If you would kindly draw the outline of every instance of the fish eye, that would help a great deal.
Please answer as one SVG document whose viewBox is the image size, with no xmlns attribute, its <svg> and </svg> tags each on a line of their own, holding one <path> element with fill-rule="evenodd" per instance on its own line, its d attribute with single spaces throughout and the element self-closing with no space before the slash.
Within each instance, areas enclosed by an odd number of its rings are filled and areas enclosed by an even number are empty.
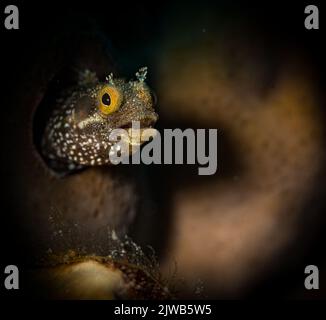
<svg viewBox="0 0 326 320">
<path fill-rule="evenodd" d="M 104 93 L 102 96 L 102 103 L 107 106 L 110 106 L 111 102 L 111 99 L 109 94 L 108 93 Z"/>
<path fill-rule="evenodd" d="M 109 115 L 113 113 L 118 110 L 121 104 L 122 99 L 122 95 L 120 91 L 120 90 L 115 87 L 106 85 L 100 91 L 98 96 L 99 100 L 99 105 L 98 105 L 100 112 L 104 115 Z"/>
</svg>

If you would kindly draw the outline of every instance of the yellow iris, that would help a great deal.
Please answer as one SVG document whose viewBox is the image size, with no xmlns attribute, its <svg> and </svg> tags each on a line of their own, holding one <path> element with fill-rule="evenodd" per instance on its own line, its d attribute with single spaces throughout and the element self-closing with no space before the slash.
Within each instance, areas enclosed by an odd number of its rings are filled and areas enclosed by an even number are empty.
<svg viewBox="0 0 326 320">
<path fill-rule="evenodd" d="M 103 87 L 100 91 L 98 96 L 99 100 L 99 109 L 103 115 L 109 115 L 118 110 L 121 104 L 122 99 L 122 95 L 120 91 L 115 87 L 107 85 Z"/>
</svg>

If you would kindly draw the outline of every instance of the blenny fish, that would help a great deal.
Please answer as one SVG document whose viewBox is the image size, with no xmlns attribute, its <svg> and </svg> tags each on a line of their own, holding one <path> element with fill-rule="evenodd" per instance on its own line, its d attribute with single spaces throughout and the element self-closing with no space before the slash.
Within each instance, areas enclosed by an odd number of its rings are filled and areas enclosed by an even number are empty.
<svg viewBox="0 0 326 320">
<path fill-rule="evenodd" d="M 155 99 L 152 91 L 145 83 L 147 68 L 143 67 L 136 74 L 136 79 L 128 82 L 121 78 L 114 79 L 112 73 L 107 77 L 105 82 L 100 82 L 95 74 L 89 70 L 81 71 L 78 85 L 65 93 L 56 101 L 56 105 L 46 127 L 42 143 L 42 152 L 54 169 L 69 171 L 84 167 L 110 164 L 109 156 L 111 149 L 115 147 L 115 142 L 109 140 L 110 132 L 114 129 L 121 128 L 130 129 L 133 121 L 139 121 L 141 130 L 151 127 L 156 121 L 158 117 L 154 110 Z"/>
</svg>

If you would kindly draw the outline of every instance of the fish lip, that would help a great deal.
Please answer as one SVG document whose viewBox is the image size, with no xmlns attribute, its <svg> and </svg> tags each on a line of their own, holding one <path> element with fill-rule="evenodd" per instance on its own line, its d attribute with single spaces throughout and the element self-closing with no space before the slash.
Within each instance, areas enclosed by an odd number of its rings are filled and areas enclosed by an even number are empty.
<svg viewBox="0 0 326 320">
<path fill-rule="evenodd" d="M 149 112 L 136 119 L 132 120 L 124 123 L 125 124 L 120 125 L 119 128 L 127 131 L 128 135 L 128 142 L 130 147 L 139 147 L 145 142 L 149 140 L 143 137 L 144 133 L 145 135 L 150 134 L 150 136 L 156 136 L 156 130 L 152 128 L 158 118 L 158 115 L 154 112 Z M 140 122 L 140 126 L 136 128 L 132 127 L 133 121 L 138 121 Z M 131 151 L 134 152 L 134 150 Z"/>
<path fill-rule="evenodd" d="M 139 121 L 140 123 L 140 129 L 151 128 L 152 128 L 157 121 L 158 119 L 158 114 L 154 112 L 151 112 L 137 119 L 132 120 L 124 123 L 119 126 L 119 128 L 124 129 L 128 129 L 132 128 L 132 122 L 135 121 Z"/>
</svg>

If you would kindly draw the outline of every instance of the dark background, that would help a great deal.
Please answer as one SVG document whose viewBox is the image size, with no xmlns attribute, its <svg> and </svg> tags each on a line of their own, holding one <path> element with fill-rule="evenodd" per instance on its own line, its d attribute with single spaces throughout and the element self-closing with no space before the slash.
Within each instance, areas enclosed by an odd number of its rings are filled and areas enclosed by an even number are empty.
<svg viewBox="0 0 326 320">
<path fill-rule="evenodd" d="M 20 15 L 20 30 L 7 30 L 1 24 L 0 31 L 1 68 L 0 72 L 1 86 L 1 100 L 5 101 L 7 96 L 15 93 L 15 84 L 18 78 L 23 74 L 26 63 L 33 59 L 36 52 L 41 52 L 57 28 L 74 27 L 72 16 L 79 15 L 93 18 L 110 40 L 117 64 L 129 70 L 128 62 L 118 57 L 121 52 L 133 52 L 133 48 L 146 45 L 150 41 L 159 41 L 161 34 L 163 17 L 172 9 L 169 1 L 159 2 L 144 2 L 134 1 L 129 3 L 120 1 L 90 1 L 85 3 L 70 1 L 45 1 L 41 2 L 21 1 L 8 2 L 1 2 L 0 7 L 1 17 L 0 21 L 3 25 L 5 16 L 3 12 L 6 4 L 14 4 L 18 6 Z M 325 5 L 316 1 L 312 2 L 297 1 L 292 4 L 282 1 L 256 2 L 247 2 L 228 4 L 228 1 L 220 1 L 215 4 L 203 1 L 195 2 L 180 3 L 177 14 L 181 15 L 188 10 L 193 10 L 198 6 L 207 6 L 214 10 L 222 11 L 224 17 L 246 19 L 264 34 L 267 39 L 276 45 L 281 45 L 285 43 L 294 43 L 299 50 L 304 51 L 319 71 L 321 89 L 325 84 L 325 50 L 324 43 L 326 34 L 324 26 L 326 18 Z M 276 297 L 287 297 L 297 289 L 302 287 L 304 266 L 314 264 L 320 267 L 320 282 L 325 285 L 326 272 L 325 243 L 326 238 L 323 224 L 314 236 L 314 241 L 305 251 L 303 259 L 286 269 L 287 272 L 274 275 L 252 291 L 249 298 Z M 0 275 L 6 265 L 16 263 L 19 267 L 24 240 L 20 236 L 18 221 L 12 218 L 10 195 L 5 191 L 11 177 L 6 176 L 6 164 L 10 159 L 10 155 L 1 151 L 1 167 L 2 171 L 1 186 L 1 201 L 2 205 L 1 216 L 1 244 Z M 309 4 L 318 5 L 320 14 L 320 30 L 309 30 L 304 29 L 304 7 Z M 139 53 L 135 53 L 134 60 L 130 63 L 137 67 L 144 60 L 151 64 L 150 50 Z M 305 296 L 299 294 L 299 298 L 325 298 L 325 289 L 317 292 L 306 292 Z M 4 291 L 5 295 L 15 297 L 24 297 L 24 290 L 10 292 Z M 6 104 L 2 102 L 0 121 L 6 120 Z M 2 125 L 3 145 L 11 141 Z M 24 276 L 22 272 L 21 287 L 24 288 Z"/>
</svg>

